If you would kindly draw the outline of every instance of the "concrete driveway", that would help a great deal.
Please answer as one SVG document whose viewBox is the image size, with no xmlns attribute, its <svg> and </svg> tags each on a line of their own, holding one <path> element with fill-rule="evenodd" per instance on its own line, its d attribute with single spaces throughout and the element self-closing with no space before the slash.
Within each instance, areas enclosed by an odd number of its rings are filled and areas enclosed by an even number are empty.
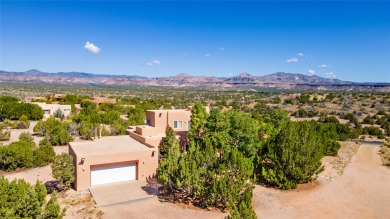
<svg viewBox="0 0 390 219">
<path fill-rule="evenodd" d="M 140 181 L 136 180 L 134 181 L 130 181 L 115 183 L 106 184 L 92 187 L 89 189 L 95 201 L 98 206 L 106 206 L 135 201 L 150 198 L 155 196 L 149 192 L 149 193 L 142 188 L 148 184 L 144 181 Z"/>
</svg>

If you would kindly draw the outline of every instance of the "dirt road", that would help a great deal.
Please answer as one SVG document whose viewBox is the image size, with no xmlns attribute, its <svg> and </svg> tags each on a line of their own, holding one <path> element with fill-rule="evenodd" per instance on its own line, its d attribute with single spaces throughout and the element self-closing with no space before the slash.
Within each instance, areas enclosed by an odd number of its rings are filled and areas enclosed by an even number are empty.
<svg viewBox="0 0 390 219">
<path fill-rule="evenodd" d="M 330 181 L 319 179 L 312 183 L 301 185 L 295 190 L 284 191 L 257 186 L 254 191 L 253 205 L 257 215 L 260 218 L 355 218 L 368 218 L 372 219 L 377 218 L 389 218 L 390 190 L 390 169 L 381 165 L 381 161 L 378 152 L 381 148 L 377 145 L 371 145 L 366 143 L 361 145 L 357 154 L 352 158 L 351 162 L 345 169 L 342 175 L 334 178 Z"/>
</svg>

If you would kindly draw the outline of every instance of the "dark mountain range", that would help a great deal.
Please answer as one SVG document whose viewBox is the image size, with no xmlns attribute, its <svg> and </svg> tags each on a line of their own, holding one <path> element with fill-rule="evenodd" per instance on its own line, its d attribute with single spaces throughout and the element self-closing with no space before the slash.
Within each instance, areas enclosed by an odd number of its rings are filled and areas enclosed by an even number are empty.
<svg viewBox="0 0 390 219">
<path fill-rule="evenodd" d="M 326 90 L 371 91 L 390 92 L 390 83 L 359 83 L 320 77 L 315 75 L 311 76 L 295 73 L 289 73 L 279 72 L 262 76 L 253 76 L 248 73 L 241 73 L 240 75 L 226 78 L 220 77 L 194 76 L 184 73 L 179 74 L 175 76 L 150 78 L 138 76 L 118 75 L 98 74 L 79 72 L 64 72 L 52 73 L 42 72 L 34 69 L 24 72 L 9 72 L 0 70 L 0 82 L 44 83 L 55 84 L 77 84 L 112 85 L 127 85 L 150 86 L 163 86 L 186 87 L 196 87 L 247 88 L 265 87 L 268 88 L 294 89 L 305 90 Z"/>
</svg>

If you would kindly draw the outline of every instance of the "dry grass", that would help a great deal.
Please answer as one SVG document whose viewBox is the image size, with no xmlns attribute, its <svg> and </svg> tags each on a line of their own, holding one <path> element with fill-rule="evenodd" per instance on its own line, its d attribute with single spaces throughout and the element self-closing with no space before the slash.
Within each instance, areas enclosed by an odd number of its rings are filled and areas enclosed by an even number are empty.
<svg viewBox="0 0 390 219">
<path fill-rule="evenodd" d="M 327 156 L 323 158 L 322 159 L 322 163 L 325 168 L 323 172 L 319 174 L 319 177 L 325 178 L 325 179 L 329 180 L 334 177 L 342 174 L 344 170 L 348 163 L 350 163 L 351 159 L 357 152 L 360 146 L 360 142 L 355 142 L 347 141 L 345 142 L 339 142 L 341 143 L 341 147 L 338 152 L 338 156 Z"/>
<path fill-rule="evenodd" d="M 386 141 L 383 146 L 382 146 L 380 151 L 381 155 L 381 158 L 384 165 L 390 168 L 390 139 L 386 139 Z"/>
<path fill-rule="evenodd" d="M 66 207 L 67 209 L 65 218 L 102 218 L 103 214 L 103 212 L 97 207 L 95 202 L 93 198 L 89 192 L 87 191 L 83 191 L 77 192 L 73 190 L 68 190 L 68 191 L 60 193 L 59 198 L 59 202 L 61 206 L 62 207 Z"/>
</svg>

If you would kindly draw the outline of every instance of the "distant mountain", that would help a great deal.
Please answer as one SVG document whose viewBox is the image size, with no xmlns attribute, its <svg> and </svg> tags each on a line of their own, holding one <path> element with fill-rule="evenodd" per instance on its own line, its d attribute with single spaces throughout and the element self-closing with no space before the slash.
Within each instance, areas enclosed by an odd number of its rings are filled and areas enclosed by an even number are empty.
<svg viewBox="0 0 390 219">
<path fill-rule="evenodd" d="M 258 87 L 288 89 L 311 90 L 327 90 L 370 91 L 390 92 L 390 83 L 359 83 L 321 77 L 314 75 L 310 76 L 296 73 L 289 73 L 279 72 L 262 76 L 254 76 L 245 72 L 236 76 L 224 78 L 225 77 L 193 76 L 186 73 L 182 73 L 175 76 L 150 78 L 138 76 L 98 74 L 79 72 L 64 72 L 52 73 L 42 72 L 35 69 L 24 72 L 9 72 L 0 70 L 0 82 L 44 83 L 55 84 L 65 84 L 70 85 L 74 84 L 97 85 L 126 85 L 149 86 L 163 86 L 186 87 L 196 87 L 247 88 L 254 88 Z"/>
</svg>

